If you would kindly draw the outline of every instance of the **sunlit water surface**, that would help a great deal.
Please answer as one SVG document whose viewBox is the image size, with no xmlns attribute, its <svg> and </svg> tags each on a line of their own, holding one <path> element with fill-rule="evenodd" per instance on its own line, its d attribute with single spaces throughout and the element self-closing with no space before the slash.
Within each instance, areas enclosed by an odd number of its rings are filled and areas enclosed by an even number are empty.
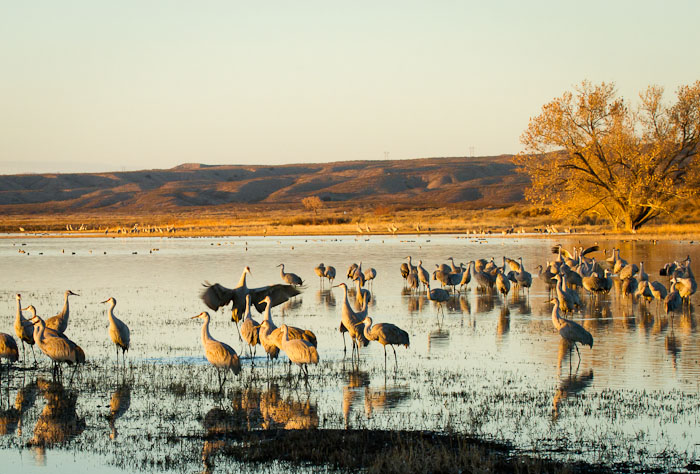
<svg viewBox="0 0 700 474">
<path fill-rule="evenodd" d="M 594 335 L 594 348 L 581 347 L 581 363 L 560 346 L 560 337 L 553 327 L 547 287 L 537 279 L 535 266 L 553 258 L 549 247 L 560 242 L 568 248 L 594 244 L 593 238 L 470 238 L 463 236 L 342 237 L 317 238 L 71 239 L 0 239 L 0 330 L 14 335 L 15 293 L 21 293 L 23 305 L 33 304 L 42 318 L 55 315 L 62 307 L 64 290 L 72 289 L 70 323 L 66 334 L 81 345 L 90 361 L 70 380 L 72 369 L 66 369 L 62 384 L 52 384 L 49 362 L 38 350 L 39 370 L 13 370 L 9 383 L 3 373 L 0 419 L 0 461 L 28 472 L 69 468 L 77 472 L 148 470 L 245 469 L 234 460 L 216 456 L 217 447 L 196 437 L 218 429 L 210 421 L 220 409 L 228 416 L 243 415 L 249 429 L 282 428 L 365 428 L 450 430 L 513 443 L 520 450 L 563 459 L 648 466 L 682 467 L 696 459 L 700 432 L 700 353 L 696 318 L 692 309 L 669 319 L 655 307 L 623 300 L 614 292 L 596 303 L 584 296 L 586 307 L 573 316 Z M 189 319 L 206 309 L 199 297 L 204 280 L 235 286 L 245 265 L 252 267 L 249 288 L 280 282 L 279 263 L 306 280 L 302 295 L 272 310 L 275 323 L 314 329 L 322 364 L 311 368 L 308 383 L 287 376 L 287 366 L 278 361 L 272 375 L 266 370 L 263 351 L 259 347 L 252 372 L 250 358 L 243 359 L 243 376 L 227 380 L 224 397 L 219 396 L 216 374 L 204 359 L 200 341 L 200 320 Z M 424 294 L 409 295 L 398 270 L 409 254 L 429 271 L 452 256 L 458 263 L 480 258 L 520 257 L 536 279 L 529 293 L 512 291 L 505 302 L 500 296 L 478 294 L 474 282 L 448 305 L 443 318 Z M 382 347 L 374 342 L 362 351 L 360 364 L 352 363 L 338 331 L 342 292 L 317 278 L 313 269 L 320 261 L 337 269 L 336 283 L 344 281 L 348 265 L 358 262 L 377 270 L 369 312 L 375 322 L 394 322 L 410 333 L 410 349 L 397 348 L 397 369 L 390 349 L 386 372 Z M 651 278 L 668 283 L 658 272 L 664 263 L 690 255 L 700 262 L 699 246 L 692 241 L 606 242 L 601 247 L 620 246 L 622 256 L 630 262 L 644 261 Z M 107 305 L 99 303 L 113 296 L 118 302 L 114 313 L 132 329 L 127 371 L 115 369 L 115 349 L 108 337 Z M 211 335 L 244 353 L 227 309 L 212 314 Z M 110 421 L 110 402 L 121 406 Z M 297 469 L 274 464 L 272 470 Z"/>
</svg>

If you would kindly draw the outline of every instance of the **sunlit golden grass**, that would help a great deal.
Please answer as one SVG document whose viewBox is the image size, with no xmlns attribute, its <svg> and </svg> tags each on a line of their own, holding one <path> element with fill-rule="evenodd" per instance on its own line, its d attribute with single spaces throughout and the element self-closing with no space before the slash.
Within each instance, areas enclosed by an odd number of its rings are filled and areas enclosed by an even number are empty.
<svg viewBox="0 0 700 474">
<path fill-rule="evenodd" d="M 233 235 L 400 235 L 442 233 L 454 233 L 514 235 L 534 233 L 544 235 L 547 228 L 561 233 L 596 234 L 614 237 L 629 235 L 622 231 L 613 231 L 607 223 L 588 218 L 575 221 L 552 218 L 547 211 L 523 205 L 491 209 L 470 209 L 457 206 L 422 208 L 406 208 L 394 205 L 345 204 L 326 207 L 315 213 L 299 205 L 279 206 L 246 205 L 235 210 L 198 208 L 181 212 L 157 213 L 132 213 L 102 212 L 71 214 L 4 215 L 0 217 L 0 233 L 40 233 L 80 235 L 131 236 L 210 236 Z M 700 215 L 687 209 L 682 217 L 669 217 L 644 227 L 633 236 L 636 238 L 662 238 L 674 236 L 700 236 Z"/>
</svg>

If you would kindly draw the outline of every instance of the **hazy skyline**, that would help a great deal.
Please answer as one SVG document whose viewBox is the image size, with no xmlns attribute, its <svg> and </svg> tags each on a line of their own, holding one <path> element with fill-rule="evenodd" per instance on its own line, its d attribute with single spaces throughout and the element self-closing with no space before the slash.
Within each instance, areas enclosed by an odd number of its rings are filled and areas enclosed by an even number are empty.
<svg viewBox="0 0 700 474">
<path fill-rule="evenodd" d="M 670 102 L 678 86 L 700 80 L 700 66 L 695 51 L 700 42 L 700 2 L 691 0 L 664 2 L 593 1 L 583 4 L 571 2 L 321 2 L 201 2 L 3 1 L 0 19 L 0 53 L 3 65 L 0 79 L 0 174 L 30 172 L 112 171 L 171 167 L 187 162 L 214 164 L 275 164 L 373 159 L 396 159 L 517 153 L 520 135 L 544 104 L 585 80 L 615 82 L 620 95 L 634 103 L 638 93 L 652 83 L 663 86 Z"/>
</svg>

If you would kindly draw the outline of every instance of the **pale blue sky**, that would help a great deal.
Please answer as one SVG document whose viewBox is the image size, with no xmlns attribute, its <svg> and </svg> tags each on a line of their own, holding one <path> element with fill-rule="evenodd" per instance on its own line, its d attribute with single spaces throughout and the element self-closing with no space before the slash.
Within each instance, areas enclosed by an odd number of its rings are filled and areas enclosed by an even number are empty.
<svg viewBox="0 0 700 474">
<path fill-rule="evenodd" d="M 274 164 L 384 158 L 385 150 L 392 159 L 451 156 L 488 155 L 519 152 L 519 136 L 543 104 L 584 80 L 615 82 L 621 95 L 632 101 L 649 83 L 663 85 L 670 101 L 678 86 L 700 80 L 700 1 L 475 1 L 282 1 L 246 2 L 224 1 L 10 1 L 0 0 L 0 173 L 168 168 L 187 161 L 214 164 Z"/>
</svg>

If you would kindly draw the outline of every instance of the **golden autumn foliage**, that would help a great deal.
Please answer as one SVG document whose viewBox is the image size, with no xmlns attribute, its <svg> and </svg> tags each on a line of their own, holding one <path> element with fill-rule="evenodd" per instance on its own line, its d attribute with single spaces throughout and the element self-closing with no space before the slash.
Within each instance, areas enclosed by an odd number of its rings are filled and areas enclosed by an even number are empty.
<svg viewBox="0 0 700 474">
<path fill-rule="evenodd" d="M 525 150 L 514 159 L 520 171 L 529 175 L 532 183 L 525 195 L 530 201 L 551 207 L 555 215 L 562 216 L 593 214 L 607 218 L 616 228 L 621 224 L 633 231 L 663 213 L 670 212 L 677 203 L 697 193 L 700 174 L 698 157 L 700 137 L 700 81 L 678 88 L 676 103 L 667 106 L 662 100 L 663 88 L 651 85 L 641 94 L 638 105 L 632 111 L 622 98 L 618 98 L 613 84 L 602 83 L 597 86 L 585 81 L 573 93 L 569 92 L 543 106 L 541 114 L 531 119 L 528 128 L 520 138 Z"/>
<path fill-rule="evenodd" d="M 323 206 L 323 201 L 317 196 L 309 196 L 302 199 L 302 205 L 308 210 L 312 210 L 316 215 Z"/>
</svg>

